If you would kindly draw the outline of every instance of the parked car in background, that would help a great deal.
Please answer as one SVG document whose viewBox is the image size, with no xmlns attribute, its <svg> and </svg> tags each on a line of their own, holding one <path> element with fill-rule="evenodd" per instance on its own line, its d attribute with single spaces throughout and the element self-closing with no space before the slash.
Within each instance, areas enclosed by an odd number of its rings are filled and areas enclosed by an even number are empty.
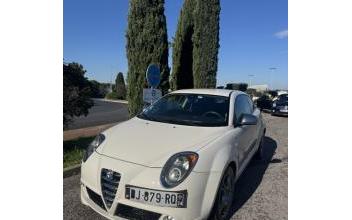
<svg viewBox="0 0 352 220">
<path fill-rule="evenodd" d="M 283 94 L 279 96 L 278 95 L 277 101 L 276 99 L 273 103 L 272 111 L 272 115 L 288 115 L 288 94 Z"/>
<path fill-rule="evenodd" d="M 272 105 L 273 103 L 270 97 L 268 96 L 270 95 L 265 94 L 263 95 L 256 100 L 256 104 L 259 109 L 262 110 L 267 109 L 265 110 L 270 110 L 272 109 Z"/>
<path fill-rule="evenodd" d="M 255 96 L 253 96 L 252 99 L 253 102 L 255 102 L 261 97 Z"/>
<path fill-rule="evenodd" d="M 85 152 L 81 168 L 81 201 L 102 215 L 110 219 L 127 218 L 125 219 L 172 220 L 206 219 L 225 220 L 230 219 L 232 203 L 236 198 L 234 189 L 235 183 L 251 160 L 253 156 L 261 157 L 263 153 L 263 143 L 266 127 L 259 110 L 255 108 L 249 96 L 240 91 L 221 89 L 190 89 L 176 91 L 169 93 L 145 109 L 137 116 L 125 122 L 119 124 L 98 135 Z"/>
</svg>

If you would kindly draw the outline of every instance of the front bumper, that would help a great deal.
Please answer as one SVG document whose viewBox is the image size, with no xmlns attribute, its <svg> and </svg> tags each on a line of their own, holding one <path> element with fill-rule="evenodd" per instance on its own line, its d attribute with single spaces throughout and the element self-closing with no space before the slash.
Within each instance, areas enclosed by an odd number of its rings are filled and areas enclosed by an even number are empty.
<svg viewBox="0 0 352 220">
<path fill-rule="evenodd" d="M 274 115 L 286 115 L 287 117 L 288 113 L 288 109 L 274 108 L 273 107 L 271 114 Z"/>
<path fill-rule="evenodd" d="M 148 214 L 152 216 L 159 216 L 155 219 L 163 219 L 168 216 L 172 216 L 175 220 L 184 219 L 205 219 L 209 215 L 217 191 L 217 187 L 221 177 L 221 173 L 217 172 L 203 173 L 193 172 L 179 185 L 171 189 L 167 189 L 160 184 L 160 178 L 161 168 L 152 168 L 114 159 L 94 152 L 86 162 L 82 164 L 81 171 L 81 197 L 82 203 L 89 206 L 100 214 L 109 219 L 125 219 L 120 216 L 127 218 L 124 212 L 119 213 L 122 207 L 129 207 L 132 213 L 139 212 L 143 215 Z M 186 208 L 181 208 L 163 207 L 132 201 L 125 198 L 125 189 L 126 185 L 132 185 L 157 190 L 176 191 L 187 190 L 188 194 Z M 105 205 L 99 206 L 96 201 L 94 202 L 88 194 L 87 188 L 91 190 L 101 197 L 102 194 L 100 177 L 102 168 L 110 169 L 120 173 L 121 177 L 114 200 L 110 208 Z"/>
</svg>

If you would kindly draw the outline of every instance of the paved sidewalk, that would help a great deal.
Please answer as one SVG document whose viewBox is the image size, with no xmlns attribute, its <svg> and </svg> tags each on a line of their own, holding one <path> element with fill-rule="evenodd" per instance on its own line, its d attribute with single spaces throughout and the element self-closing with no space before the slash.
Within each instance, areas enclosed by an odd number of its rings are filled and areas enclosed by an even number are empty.
<svg viewBox="0 0 352 220">
<path fill-rule="evenodd" d="M 126 100 L 113 100 L 109 99 L 97 98 L 91 98 L 94 100 L 102 101 L 109 102 L 113 102 L 117 103 L 128 104 L 128 101 Z"/>
</svg>

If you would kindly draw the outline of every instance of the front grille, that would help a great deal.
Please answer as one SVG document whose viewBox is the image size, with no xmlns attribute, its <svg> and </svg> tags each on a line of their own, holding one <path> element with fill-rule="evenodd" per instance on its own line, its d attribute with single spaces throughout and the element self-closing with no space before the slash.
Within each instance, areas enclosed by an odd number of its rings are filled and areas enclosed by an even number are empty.
<svg viewBox="0 0 352 220">
<path fill-rule="evenodd" d="M 105 206 L 104 205 L 103 201 L 100 195 L 99 195 L 87 187 L 86 188 L 87 192 L 90 199 L 97 205 L 103 209 L 106 210 Z"/>
<path fill-rule="evenodd" d="M 115 209 L 115 215 L 120 216 L 118 217 L 126 218 L 132 220 L 158 220 L 161 216 L 161 214 L 133 207 L 122 204 L 120 204 L 117 207 L 116 211 Z"/>
<path fill-rule="evenodd" d="M 113 202 L 117 191 L 121 176 L 120 174 L 111 170 L 107 169 L 102 169 L 101 174 L 101 179 L 102 195 L 106 205 L 110 209 Z"/>
</svg>

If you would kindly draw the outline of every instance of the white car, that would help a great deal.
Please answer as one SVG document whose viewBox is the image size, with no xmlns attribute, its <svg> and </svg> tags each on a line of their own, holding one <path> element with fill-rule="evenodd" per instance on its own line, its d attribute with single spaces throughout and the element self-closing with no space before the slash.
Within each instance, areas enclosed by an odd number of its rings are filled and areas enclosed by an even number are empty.
<svg viewBox="0 0 352 220">
<path fill-rule="evenodd" d="M 231 205 L 236 197 L 234 193 L 234 184 L 254 155 L 262 156 L 262 143 L 266 128 L 259 110 L 254 108 L 252 101 L 248 95 L 240 91 L 219 89 L 189 89 L 171 92 L 144 110 L 140 114 L 101 133 L 90 145 L 85 153 L 81 168 L 81 201 L 108 219 L 158 219 L 162 220 L 197 219 L 227 219 L 231 213 Z"/>
</svg>

